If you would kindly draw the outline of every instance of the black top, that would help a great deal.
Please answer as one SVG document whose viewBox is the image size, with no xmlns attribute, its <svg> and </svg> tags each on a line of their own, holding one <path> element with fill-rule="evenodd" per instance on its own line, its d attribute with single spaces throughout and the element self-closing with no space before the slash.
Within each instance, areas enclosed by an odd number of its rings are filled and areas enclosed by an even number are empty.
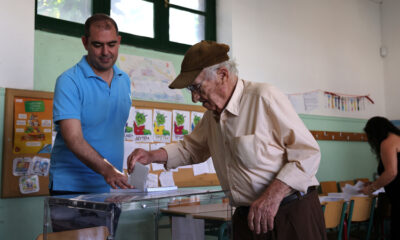
<svg viewBox="0 0 400 240">
<path fill-rule="evenodd" d="M 390 197 L 399 197 L 400 195 L 400 162 L 399 164 L 400 156 L 400 151 L 398 154 L 397 152 L 397 157 L 398 165 L 397 163 L 398 173 L 394 180 L 384 187 L 385 191 L 389 196 Z M 378 174 L 380 175 L 382 174 L 384 170 L 384 166 L 381 160 L 380 159 L 378 169 Z"/>
</svg>

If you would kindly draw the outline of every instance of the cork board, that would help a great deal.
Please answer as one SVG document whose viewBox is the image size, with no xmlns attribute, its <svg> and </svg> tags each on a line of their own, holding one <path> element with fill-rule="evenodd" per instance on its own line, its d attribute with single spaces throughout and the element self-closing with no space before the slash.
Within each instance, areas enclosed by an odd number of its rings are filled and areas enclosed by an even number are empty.
<svg viewBox="0 0 400 240">
<path fill-rule="evenodd" d="M 15 158 L 39 156 L 39 157 L 50 158 L 50 153 L 32 153 L 21 151 L 21 153 L 16 152 L 14 146 L 16 142 L 13 136 L 16 136 L 14 122 L 15 101 L 22 98 L 26 99 L 45 100 L 46 102 L 51 101 L 51 104 L 47 104 L 43 110 L 52 120 L 52 105 L 53 93 L 49 92 L 27 90 L 11 89 L 7 88 L 5 95 L 4 133 L 3 141 L 2 176 L 1 198 L 24 197 L 49 195 L 48 188 L 49 181 L 48 176 L 38 176 L 39 180 L 39 192 L 21 194 L 19 183 L 20 176 L 14 176 L 13 171 L 13 161 Z"/>
</svg>

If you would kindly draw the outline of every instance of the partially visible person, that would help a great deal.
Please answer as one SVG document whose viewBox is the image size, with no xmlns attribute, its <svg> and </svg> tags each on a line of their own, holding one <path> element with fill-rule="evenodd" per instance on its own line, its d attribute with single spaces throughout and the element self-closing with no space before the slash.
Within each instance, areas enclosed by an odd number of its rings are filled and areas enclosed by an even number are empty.
<svg viewBox="0 0 400 240">
<path fill-rule="evenodd" d="M 376 116 L 368 120 L 364 130 L 367 136 L 369 144 L 376 155 L 379 162 L 378 169 L 379 178 L 373 182 L 366 185 L 361 191 L 363 194 L 371 194 L 379 188 L 384 187 L 385 191 L 389 198 L 391 203 L 391 239 L 400 239 L 400 180 L 399 171 L 400 163 L 399 165 L 400 153 L 400 129 L 395 126 L 387 119 L 383 117 Z"/>
<path fill-rule="evenodd" d="M 136 162 L 147 164 L 154 162 L 164 163 L 168 169 L 180 166 L 205 162 L 211 155 L 222 189 L 226 191 L 232 204 L 237 207 L 233 216 L 233 236 L 235 240 L 260 239 L 266 240 L 279 239 L 283 240 L 302 239 L 326 239 L 324 219 L 316 189 L 318 182 L 315 176 L 320 162 L 320 151 L 317 143 L 294 110 L 290 102 L 284 94 L 274 87 L 266 83 L 245 81 L 239 78 L 235 62 L 230 60 L 228 54 L 229 46 L 211 41 L 202 41 L 189 48 L 184 57 L 179 76 L 170 84 L 170 88 L 186 88 L 191 91 L 193 103 L 200 101 L 207 110 L 202 119 L 190 134 L 185 136 L 184 140 L 174 144 L 170 144 L 158 150 L 148 152 L 142 149 L 135 149 L 128 158 L 128 167 L 131 172 Z"/>
<path fill-rule="evenodd" d="M 85 35 L 81 37 L 83 45 L 87 51 L 87 55 L 82 57 L 79 63 L 66 71 L 57 79 L 54 93 L 53 110 L 53 120 L 56 126 L 57 134 L 51 155 L 50 179 L 49 190 L 51 195 L 79 194 L 109 192 L 111 188 L 133 188 L 128 182 L 128 177 L 122 173 L 124 145 L 124 127 L 128 117 L 131 105 L 130 79 L 127 74 L 120 70 L 115 64 L 118 54 L 121 38 L 118 33 L 118 27 L 114 20 L 105 14 L 95 14 L 85 21 Z M 75 225 L 69 228 L 76 228 L 84 224 L 77 221 Z M 58 211 L 53 209 L 52 216 L 55 220 Z M 74 221 L 80 218 L 72 217 Z M 90 221 L 95 222 L 92 218 Z"/>
</svg>

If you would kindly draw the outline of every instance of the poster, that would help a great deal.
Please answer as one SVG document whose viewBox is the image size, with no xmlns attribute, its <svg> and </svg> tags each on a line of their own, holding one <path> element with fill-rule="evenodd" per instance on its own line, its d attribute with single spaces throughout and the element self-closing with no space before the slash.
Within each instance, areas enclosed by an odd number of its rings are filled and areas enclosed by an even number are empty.
<svg viewBox="0 0 400 240">
<path fill-rule="evenodd" d="M 32 154 L 41 153 L 50 153 L 52 141 L 52 100 L 48 99 L 25 98 L 17 97 L 14 100 L 14 131 L 13 154 L 24 154 L 28 153 Z"/>
<path fill-rule="evenodd" d="M 192 111 L 191 114 L 191 127 L 190 132 L 194 130 L 195 126 L 199 123 L 202 118 L 204 114 L 205 113 Z"/>
<path fill-rule="evenodd" d="M 183 139 L 184 135 L 186 135 L 189 133 L 190 121 L 190 112 L 187 111 L 173 110 L 173 135 L 172 140 L 174 141 L 178 141 Z"/>
<path fill-rule="evenodd" d="M 169 89 L 169 84 L 177 77 L 172 62 L 159 59 L 148 58 L 144 57 L 126 54 L 119 54 L 119 67 L 128 74 L 131 80 L 131 86 L 132 96 L 136 99 L 161 102 L 170 102 L 183 103 L 185 102 L 183 93 L 184 89 Z"/>
<path fill-rule="evenodd" d="M 153 134 L 153 138 L 155 142 L 160 142 L 167 143 L 171 142 L 171 115 L 172 115 L 171 111 L 162 110 L 158 109 L 154 109 L 153 116 L 153 123 L 154 129 Z"/>
<path fill-rule="evenodd" d="M 150 109 L 135 109 L 134 114 L 134 123 L 133 121 L 134 128 L 135 142 L 151 142 L 153 141 L 152 134 L 152 110 Z"/>
</svg>

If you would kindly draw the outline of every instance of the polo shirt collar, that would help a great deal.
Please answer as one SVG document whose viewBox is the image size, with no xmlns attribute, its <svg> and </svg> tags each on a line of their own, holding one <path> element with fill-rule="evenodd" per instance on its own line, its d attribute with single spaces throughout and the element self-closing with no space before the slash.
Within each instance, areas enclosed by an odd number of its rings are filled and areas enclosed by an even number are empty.
<svg viewBox="0 0 400 240">
<path fill-rule="evenodd" d="M 96 77 L 99 78 L 99 76 L 95 74 L 93 70 L 89 64 L 88 65 L 87 58 L 86 60 L 87 55 L 84 55 L 78 64 L 82 70 L 82 71 L 86 78 L 92 77 Z M 121 76 L 123 73 L 116 65 L 115 63 L 113 67 L 114 73 L 114 77 L 119 76 Z"/>
<path fill-rule="evenodd" d="M 232 95 L 230 100 L 225 109 L 227 111 L 236 116 L 240 115 L 239 114 L 239 107 L 241 98 L 243 94 L 244 89 L 244 85 L 243 80 L 239 79 L 238 78 L 235 89 Z"/>
</svg>

